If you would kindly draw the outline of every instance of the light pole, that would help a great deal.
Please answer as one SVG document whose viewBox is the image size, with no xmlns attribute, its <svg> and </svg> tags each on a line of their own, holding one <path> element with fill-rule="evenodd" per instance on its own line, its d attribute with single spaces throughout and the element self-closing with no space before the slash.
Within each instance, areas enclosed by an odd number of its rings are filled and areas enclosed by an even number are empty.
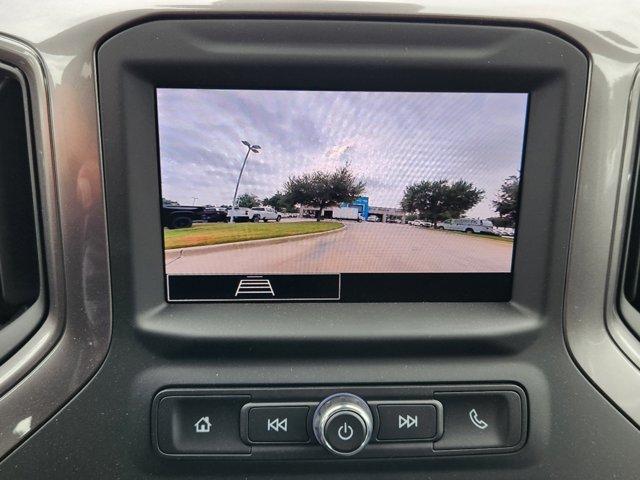
<svg viewBox="0 0 640 480">
<path fill-rule="evenodd" d="M 257 145 L 253 145 L 249 142 L 243 139 L 242 143 L 247 147 L 247 151 L 242 164 L 239 174 L 234 193 L 232 204 L 232 214 L 230 218 L 230 223 L 234 223 L 234 217 L 236 206 L 236 199 L 238 190 L 242 175 L 250 153 L 260 153 L 261 146 Z"/>
</svg>

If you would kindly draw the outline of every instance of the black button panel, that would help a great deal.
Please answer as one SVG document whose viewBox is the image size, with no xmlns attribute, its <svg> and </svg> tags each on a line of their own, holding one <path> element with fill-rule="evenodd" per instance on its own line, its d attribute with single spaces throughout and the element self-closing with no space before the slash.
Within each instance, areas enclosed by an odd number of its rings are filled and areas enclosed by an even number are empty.
<svg viewBox="0 0 640 480">
<path fill-rule="evenodd" d="M 248 415 L 248 429 L 247 436 L 250 443 L 305 443 L 309 441 L 309 435 L 307 430 L 309 406 L 289 405 L 258 406 L 250 404 L 243 408 L 243 414 Z"/>
<path fill-rule="evenodd" d="M 444 433 L 442 437 L 435 445 L 435 450 L 454 450 L 477 449 L 506 448 L 515 446 L 520 442 L 522 426 L 521 397 L 514 391 L 484 392 L 458 392 L 436 393 L 435 398 L 442 402 L 444 413 Z"/>
<path fill-rule="evenodd" d="M 379 427 L 377 435 L 377 440 L 382 441 L 392 441 L 425 440 L 434 439 L 438 433 L 438 410 L 436 402 L 423 403 L 402 403 L 380 404 L 377 407 L 379 423 Z"/>
<path fill-rule="evenodd" d="M 355 452 L 349 458 L 405 458 L 514 452 L 522 448 L 527 439 L 528 415 L 527 396 L 522 388 L 512 384 L 460 385 L 346 387 L 221 388 L 215 389 L 166 389 L 155 396 L 152 407 L 152 431 L 155 450 L 164 457 L 184 457 L 263 460 L 316 460 L 341 458 L 336 454 Z M 359 397 L 367 404 L 372 414 L 367 428 L 354 412 L 335 412 L 325 421 L 324 434 L 334 450 L 323 448 L 313 427 L 313 419 L 320 402 L 337 393 L 350 393 Z M 371 438 L 361 450 L 353 447 L 363 444 L 363 437 L 373 431 Z"/>
</svg>

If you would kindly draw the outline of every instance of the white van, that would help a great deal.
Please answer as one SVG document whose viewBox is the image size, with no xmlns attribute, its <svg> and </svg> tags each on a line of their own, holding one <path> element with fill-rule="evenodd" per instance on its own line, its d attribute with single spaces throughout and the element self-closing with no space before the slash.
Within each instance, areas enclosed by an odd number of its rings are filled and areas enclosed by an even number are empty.
<svg viewBox="0 0 640 480">
<path fill-rule="evenodd" d="M 470 233 L 482 233 L 496 235 L 500 235 L 490 220 L 486 220 L 470 218 L 462 218 L 460 219 L 449 219 L 442 222 L 438 222 L 436 225 L 436 229 L 465 232 Z"/>
</svg>

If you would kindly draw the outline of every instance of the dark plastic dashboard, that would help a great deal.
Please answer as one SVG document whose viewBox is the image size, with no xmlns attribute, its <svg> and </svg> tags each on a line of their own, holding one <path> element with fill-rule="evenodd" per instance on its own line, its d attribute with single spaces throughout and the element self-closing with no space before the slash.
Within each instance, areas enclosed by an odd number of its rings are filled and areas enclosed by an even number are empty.
<svg viewBox="0 0 640 480">
<path fill-rule="evenodd" d="M 598 176 L 585 177 L 583 153 L 593 78 L 593 52 L 562 31 L 527 22 L 460 21 L 392 15 L 173 15 L 137 19 L 131 23 L 117 22 L 92 45 L 96 117 L 99 123 L 101 161 L 97 170 L 78 169 L 68 187 L 50 191 L 53 177 L 66 173 L 43 148 L 35 149 L 33 164 L 39 175 L 42 237 L 50 315 L 42 320 L 50 330 L 32 364 L 50 365 L 49 379 L 65 377 L 47 398 L 47 383 L 41 379 L 39 396 L 29 394 L 27 372 L 16 374 L 22 381 L 0 401 L 13 415 L 0 432 L 1 478 L 399 478 L 636 478 L 639 438 L 633 401 L 619 384 L 614 392 L 598 375 L 612 367 L 611 377 L 623 376 L 610 345 L 576 331 L 576 313 L 587 306 L 574 275 L 590 262 L 575 262 L 575 252 L 587 247 L 574 237 L 586 214 L 576 206 L 593 192 Z M 387 298 L 375 303 L 167 304 L 163 272 L 155 89 L 159 87 L 400 91 L 519 92 L 530 93 L 521 200 L 522 209 L 509 302 L 401 302 Z M 336 394 L 345 396 L 337 429 L 338 440 L 361 425 L 367 445 L 340 455 L 337 438 L 329 439 L 332 414 L 320 419 L 321 410 Z M 607 310 L 609 332 L 622 346 L 625 368 L 634 369 L 634 334 L 624 333 Z M 38 81 L 38 61 L 24 74 L 33 112 L 48 87 Z M 625 112 L 626 137 L 635 142 L 636 117 Z M 419 421 L 431 425 L 426 434 L 406 435 Z M 602 346 L 602 360 L 595 354 L 586 361 L 587 344 Z M 42 142 L 41 123 L 33 113 L 35 141 Z M 50 228 L 60 204 L 64 228 Z M 215 437 L 197 436 L 211 427 L 221 425 Z M 59 240 L 66 255 L 60 258 L 53 247 Z M 64 217 L 77 201 L 76 218 Z M 62 301 L 62 292 L 83 302 Z M 50 325 L 57 312 L 64 319 L 68 320 Z M 74 100 L 74 108 L 83 111 L 83 101 Z M 0 57 L 13 66 L 17 57 Z M 616 240 L 628 231 L 618 227 Z M 295 429 L 289 438 L 276 435 Z M 635 113 L 637 98 L 627 108 Z M 81 251 L 80 261 L 68 254 Z M 624 219 L 627 207 L 616 210 Z"/>
</svg>

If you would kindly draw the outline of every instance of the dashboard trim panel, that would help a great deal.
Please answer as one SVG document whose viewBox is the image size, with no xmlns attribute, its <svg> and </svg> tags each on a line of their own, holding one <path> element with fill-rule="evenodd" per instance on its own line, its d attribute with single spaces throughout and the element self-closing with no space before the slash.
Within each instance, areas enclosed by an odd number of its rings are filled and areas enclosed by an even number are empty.
<svg viewBox="0 0 640 480">
<path fill-rule="evenodd" d="M 3 420 L 0 430 L 0 459 L 29 436 L 78 391 L 96 371 L 106 357 L 111 331 L 109 276 L 106 251 L 106 229 L 99 157 L 84 157 L 79 166 L 60 149 L 54 154 L 49 91 L 50 81 L 43 60 L 33 48 L 12 38 L 0 35 L 0 60 L 19 69 L 26 79 L 34 158 L 39 198 L 42 242 L 44 246 L 45 284 L 47 303 L 46 318 L 26 343 L 0 366 L 0 410 Z M 59 210 L 60 204 L 75 205 L 74 209 Z M 78 225 L 87 227 L 79 234 Z M 73 373 L 60 376 L 61 370 Z"/>
</svg>

